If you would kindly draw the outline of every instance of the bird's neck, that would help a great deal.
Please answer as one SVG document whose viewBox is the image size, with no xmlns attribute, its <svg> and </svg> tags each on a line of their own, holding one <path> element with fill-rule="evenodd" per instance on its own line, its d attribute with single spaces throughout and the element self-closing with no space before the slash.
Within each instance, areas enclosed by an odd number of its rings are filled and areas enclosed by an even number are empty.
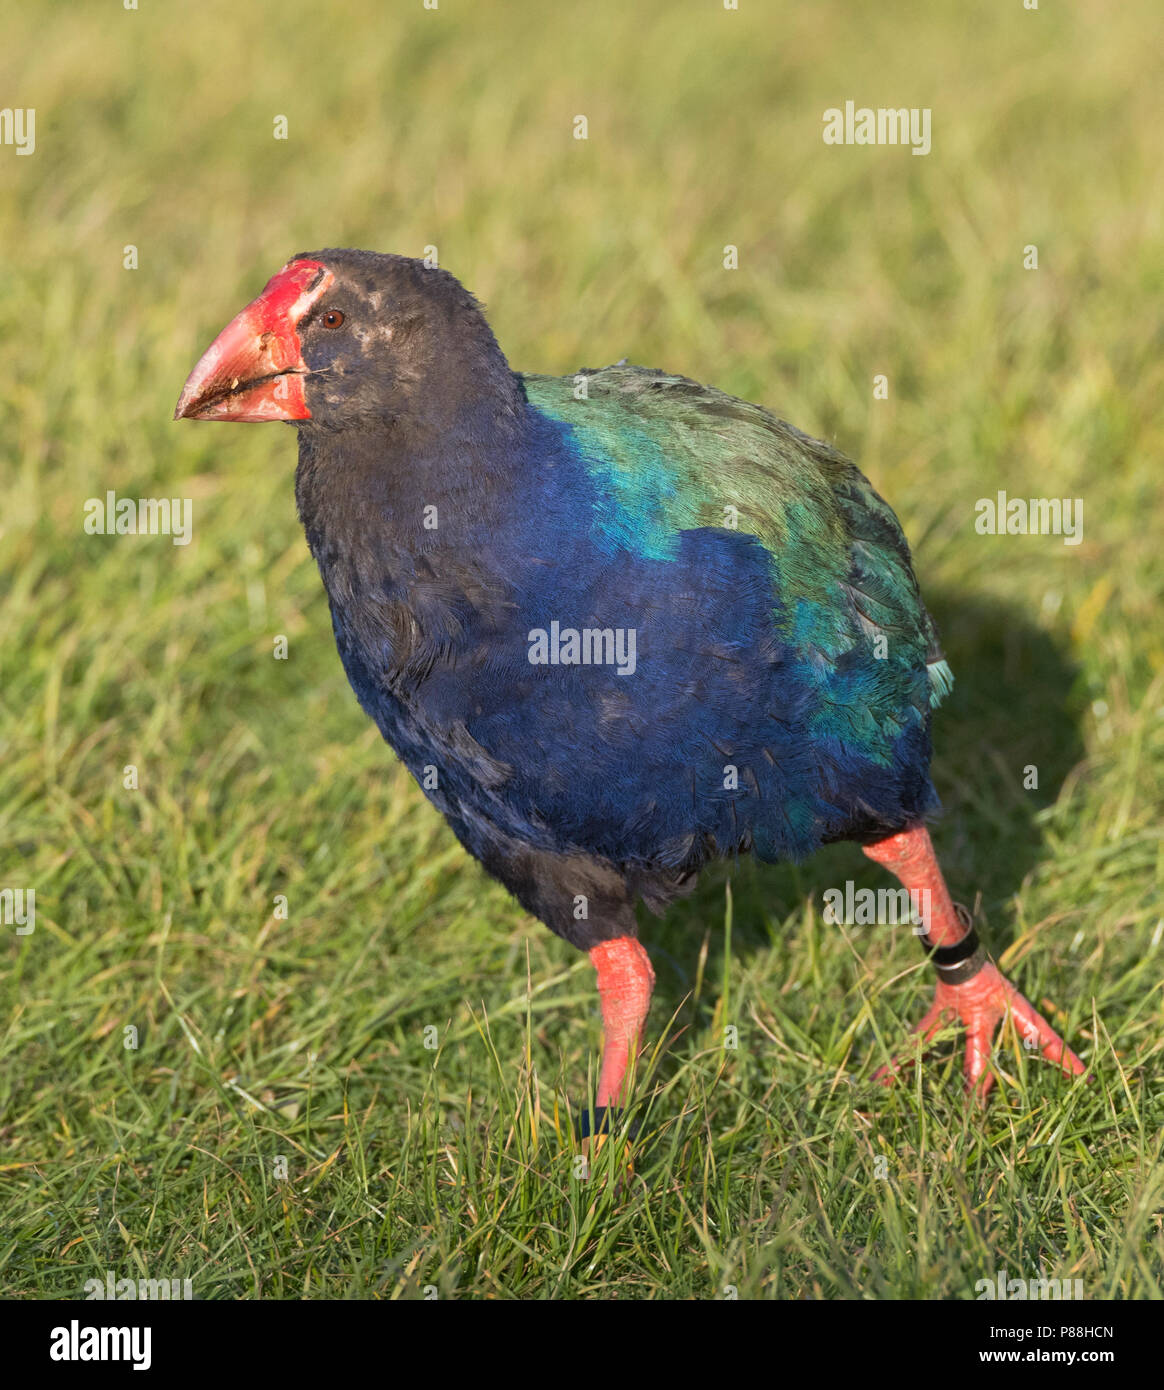
<svg viewBox="0 0 1164 1390">
<path fill-rule="evenodd" d="M 368 708 L 375 706 L 367 691 L 386 688 L 408 704 L 432 671 L 464 649 L 490 650 L 490 635 L 504 631 L 514 618 L 517 594 L 550 573 L 544 554 L 562 559 L 553 521 L 545 529 L 545 477 L 557 473 L 557 435 L 543 417 L 522 401 L 523 413 L 506 426 L 473 424 L 437 439 L 401 435 L 388 428 L 326 433 L 301 430 L 296 489 L 299 512 L 329 598 L 337 641 L 349 677 Z"/>
<path fill-rule="evenodd" d="M 436 428 L 401 427 L 393 421 L 369 421 L 341 431 L 300 430 L 299 460 L 296 476 L 296 502 L 312 553 L 320 564 L 326 583 L 339 552 L 373 551 L 382 569 L 408 568 L 415 556 L 478 546 L 484 529 L 500 523 L 514 503 L 531 452 L 534 411 L 522 400 L 520 409 L 500 419 L 474 414 Z"/>
<path fill-rule="evenodd" d="M 470 418 L 438 438 L 386 427 L 332 432 L 301 431 L 296 493 L 300 515 L 329 598 L 341 653 L 354 681 L 368 668 L 401 692 L 435 661 L 456 660 L 455 652 L 503 629 L 514 618 L 515 595 L 545 581 L 547 558 L 563 559 L 557 533 L 569 528 L 548 515 L 547 479 L 562 471 L 560 437 L 555 427 L 522 400 L 522 411 L 504 423 Z M 577 517 L 577 507 L 558 505 L 558 513 Z"/>
</svg>

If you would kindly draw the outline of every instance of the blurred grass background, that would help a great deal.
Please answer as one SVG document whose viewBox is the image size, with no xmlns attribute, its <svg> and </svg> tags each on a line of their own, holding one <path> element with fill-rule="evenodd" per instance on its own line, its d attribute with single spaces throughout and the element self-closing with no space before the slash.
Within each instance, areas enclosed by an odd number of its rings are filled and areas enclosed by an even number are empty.
<svg viewBox="0 0 1164 1390">
<path fill-rule="evenodd" d="M 54 7 L 40 1 L 6 14 L 0 105 L 36 108 L 35 155 L 0 146 L 0 886 L 36 889 L 36 932 L 3 928 L 0 1294 L 77 1298 L 88 1277 L 192 1277 L 196 1297 L 724 1297 L 970 1298 L 977 1278 L 1082 1278 L 1087 1298 L 1164 1295 L 1161 1039 L 1164 650 L 1161 597 L 1164 240 L 1158 139 L 1164 116 L 1153 4 L 990 7 L 671 3 L 345 4 Z M 322 590 L 294 515 L 292 431 L 171 423 L 184 375 L 210 339 L 292 253 L 332 244 L 438 257 L 480 297 L 515 368 L 559 374 L 629 356 L 755 400 L 851 453 L 900 514 L 959 685 L 937 718 L 935 779 L 948 810 L 935 836 L 956 896 L 970 902 L 1017 984 L 1064 1028 L 1097 1077 L 1078 1088 L 1004 1045 L 999 1091 L 985 1115 L 965 1109 L 954 1043 L 914 1082 L 883 1094 L 868 1077 L 924 1006 L 931 986 L 908 933 L 822 926 L 822 887 L 884 882 L 851 846 L 794 869 L 709 873 L 695 898 L 643 929 L 659 974 L 633 1179 L 617 1139 L 579 1179 L 570 1128 L 601 1036 L 590 964 L 527 917 L 468 860 L 356 707 L 335 654 Z M 846 102 L 933 108 L 933 153 L 823 145 L 822 111 Z M 84 534 L 83 504 L 107 492 L 194 499 L 194 542 Z M 1084 542 L 975 534 L 974 502 L 1003 488 L 1012 496 L 1084 498 Z"/>
</svg>

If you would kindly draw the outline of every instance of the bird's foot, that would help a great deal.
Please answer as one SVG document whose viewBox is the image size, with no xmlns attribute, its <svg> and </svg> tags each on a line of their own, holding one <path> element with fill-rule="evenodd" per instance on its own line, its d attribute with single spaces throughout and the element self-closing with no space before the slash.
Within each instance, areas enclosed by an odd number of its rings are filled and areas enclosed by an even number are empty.
<svg viewBox="0 0 1164 1390">
<path fill-rule="evenodd" d="M 932 1006 L 912 1032 L 926 1043 L 954 1018 L 960 1021 L 967 1031 L 964 1071 L 967 1089 L 975 1091 L 980 1098 L 989 1093 L 995 1079 L 988 1067 L 993 1037 L 1000 1023 L 1010 1014 L 1023 1037 L 1025 1047 L 1032 1050 L 1036 1047 L 1067 1074 L 1082 1075 L 1086 1069 L 1080 1059 L 1029 1002 L 989 960 L 972 977 L 958 984 L 939 981 Z M 911 1065 L 917 1056 L 896 1055 L 889 1064 L 878 1069 L 873 1078 L 890 1085 L 901 1070 Z"/>
</svg>

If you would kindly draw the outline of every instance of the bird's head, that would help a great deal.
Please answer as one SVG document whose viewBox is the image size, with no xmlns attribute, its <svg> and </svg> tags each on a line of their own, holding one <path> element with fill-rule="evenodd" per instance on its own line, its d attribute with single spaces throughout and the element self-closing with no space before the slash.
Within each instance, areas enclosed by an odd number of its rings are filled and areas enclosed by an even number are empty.
<svg viewBox="0 0 1164 1390">
<path fill-rule="evenodd" d="M 391 421 L 446 430 L 457 414 L 480 408 L 512 415 L 518 410 L 522 392 L 473 296 L 449 273 L 408 257 L 342 249 L 299 254 L 286 264 L 216 338 L 190 373 L 177 404 L 175 418 L 248 422 L 286 421 L 338 430 L 362 423 Z"/>
</svg>

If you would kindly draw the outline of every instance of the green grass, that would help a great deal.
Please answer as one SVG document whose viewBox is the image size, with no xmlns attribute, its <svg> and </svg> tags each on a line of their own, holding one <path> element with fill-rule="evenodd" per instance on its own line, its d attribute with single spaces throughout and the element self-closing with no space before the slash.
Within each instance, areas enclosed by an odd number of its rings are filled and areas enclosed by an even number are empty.
<svg viewBox="0 0 1164 1390">
<path fill-rule="evenodd" d="M 35 155 L 0 146 L 0 576 L 0 885 L 36 889 L 36 932 L 4 927 L 0 1297 L 78 1297 L 88 1277 L 191 1277 L 196 1297 L 723 1298 L 971 1298 L 978 1278 L 1080 1278 L 1087 1297 L 1164 1297 L 1162 1134 L 1164 669 L 1160 550 L 1164 437 L 1162 106 L 1151 4 L 973 8 L 676 4 L 357 6 L 203 3 L 195 24 L 176 6 L 51 6 L 41 1 L 5 15 L 0 100 L 38 111 Z M 884 1093 L 870 1075 L 925 1007 L 931 984 L 908 932 L 823 925 L 823 888 L 886 882 L 851 845 L 785 870 L 716 871 L 662 923 L 643 922 L 660 981 L 639 1081 L 634 1174 L 616 1137 L 581 1178 L 571 1128 L 601 1039 L 590 963 L 529 919 L 464 854 L 356 707 L 333 648 L 325 601 L 293 512 L 293 432 L 170 423 L 181 381 L 210 338 L 294 251 L 335 244 L 419 254 L 427 245 L 482 298 L 515 367 L 561 373 L 630 356 L 759 401 L 852 454 L 901 516 L 959 683 L 937 718 L 935 778 L 948 810 L 935 835 L 955 896 L 972 903 L 1003 966 L 1083 1052 L 1096 1080 L 1074 1087 L 1006 1041 L 995 1098 L 982 1113 L 964 1104 L 954 1039 L 915 1080 Z M 823 146 L 821 112 L 845 102 L 933 107 L 933 153 Z M 1085 542 L 974 533 L 974 500 L 1002 488 L 1013 496 L 1083 497 Z M 194 499 L 194 542 L 84 534 L 83 503 L 105 493 Z"/>
</svg>

